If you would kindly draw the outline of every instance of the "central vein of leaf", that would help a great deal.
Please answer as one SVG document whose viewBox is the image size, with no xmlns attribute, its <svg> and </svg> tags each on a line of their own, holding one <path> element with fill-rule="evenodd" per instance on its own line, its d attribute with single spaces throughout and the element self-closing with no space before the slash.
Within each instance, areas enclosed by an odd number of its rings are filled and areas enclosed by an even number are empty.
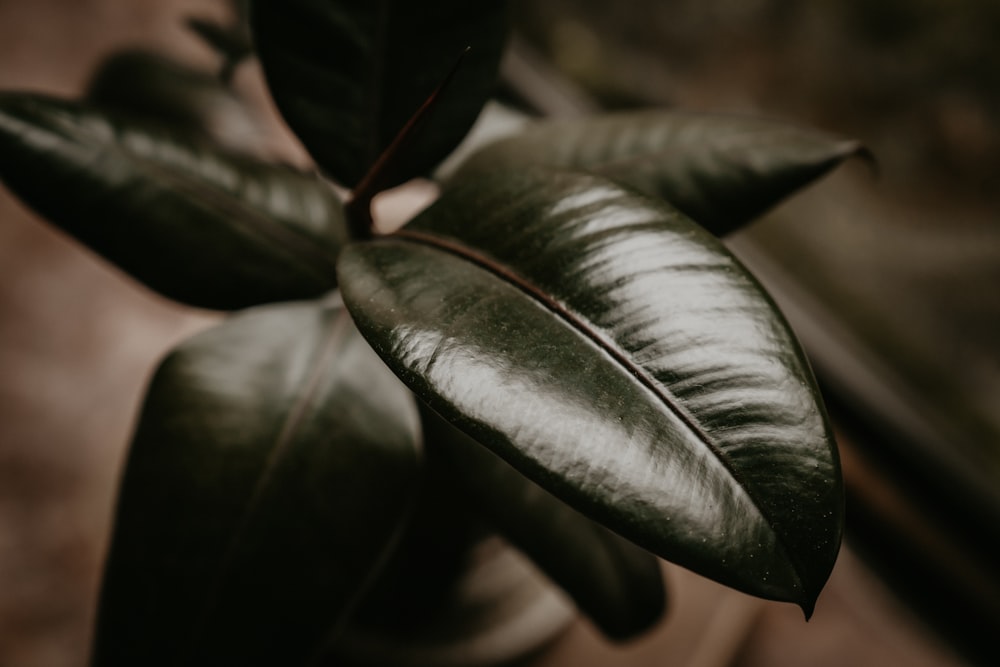
<svg viewBox="0 0 1000 667">
<path fill-rule="evenodd" d="M 293 445 L 300 426 L 307 413 L 313 398 L 330 366 L 330 361 L 347 331 L 349 317 L 346 310 L 340 310 L 331 324 L 318 351 L 310 372 L 303 382 L 302 388 L 287 412 L 281 428 L 271 447 L 256 483 L 248 499 L 240 521 L 231 535 L 227 549 L 221 561 L 211 590 L 207 595 L 196 632 L 203 632 L 208 618 L 222 590 L 227 574 L 238 554 L 239 547 L 255 516 L 261 501 L 274 476 L 276 470 Z M 192 642 L 192 648 L 198 642 Z"/>
<path fill-rule="evenodd" d="M 738 483 L 739 478 L 724 453 L 698 421 L 670 392 L 633 361 L 627 350 L 623 349 L 607 336 L 602 334 L 583 317 L 512 269 L 481 253 L 454 240 L 411 229 L 401 229 L 387 239 L 402 238 L 450 253 L 474 264 L 493 274 L 537 301 L 606 353 L 648 390 L 654 394 L 720 460 Z"/>
</svg>

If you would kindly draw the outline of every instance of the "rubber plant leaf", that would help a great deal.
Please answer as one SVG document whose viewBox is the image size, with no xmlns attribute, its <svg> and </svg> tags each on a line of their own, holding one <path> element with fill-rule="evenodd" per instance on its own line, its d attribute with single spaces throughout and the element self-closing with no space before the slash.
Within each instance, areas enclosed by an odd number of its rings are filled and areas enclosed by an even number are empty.
<svg viewBox="0 0 1000 667">
<path fill-rule="evenodd" d="M 500 458 L 426 409 L 423 413 L 425 441 L 431 454 L 448 471 L 446 476 L 457 489 L 467 506 L 475 508 L 502 536 L 528 556 L 538 567 L 567 592 L 577 605 L 606 635 L 619 640 L 631 638 L 648 630 L 663 617 L 666 606 L 666 594 L 660 562 L 656 557 L 581 514 L 524 476 Z"/>
<path fill-rule="evenodd" d="M 303 664 L 333 638 L 400 535 L 419 485 L 422 453 L 419 419 L 411 394 L 387 369 L 358 334 L 345 310 L 299 302 L 249 310 L 183 344 L 163 362 L 151 383 L 125 469 L 101 599 L 94 665 L 252 665 Z"/>
<path fill-rule="evenodd" d="M 811 371 L 787 324 L 757 282 L 713 236 L 669 206 L 602 178 L 578 173 L 523 169 L 459 183 L 398 233 L 346 247 L 338 267 L 344 299 L 363 335 L 396 373 L 432 409 L 568 504 L 650 551 L 729 586 L 766 598 L 795 601 L 809 613 L 836 559 L 842 532 L 843 489 L 837 452 Z"/>
<path fill-rule="evenodd" d="M 348 236 L 342 205 L 328 185 L 311 175 L 226 152 L 175 135 L 154 130 L 77 103 L 31 94 L 0 94 L 0 180 L 42 216 L 157 292 L 186 304 L 213 309 L 234 309 L 271 302 L 320 296 L 336 286 L 335 258 Z"/>
<path fill-rule="evenodd" d="M 353 189 L 417 110 L 451 72 L 467 47 L 471 46 L 446 94 L 436 101 L 434 110 L 416 133 L 386 187 L 427 173 L 459 144 L 493 91 L 506 34 L 506 2 L 499 0 L 468 2 L 453 0 L 431 3 L 416 3 L 405 0 L 257 0 L 251 4 L 251 22 L 257 51 L 273 96 L 283 116 L 317 162 L 332 178 Z"/>
<path fill-rule="evenodd" d="M 666 200 L 718 236 L 729 233 L 765 212 L 784 198 L 831 170 L 850 156 L 868 154 L 858 142 L 779 121 L 748 116 L 656 110 L 614 113 L 590 118 L 540 121 L 517 135 L 500 140 L 470 158 L 461 173 L 475 173 L 524 164 L 537 164 L 595 172 Z"/>
</svg>

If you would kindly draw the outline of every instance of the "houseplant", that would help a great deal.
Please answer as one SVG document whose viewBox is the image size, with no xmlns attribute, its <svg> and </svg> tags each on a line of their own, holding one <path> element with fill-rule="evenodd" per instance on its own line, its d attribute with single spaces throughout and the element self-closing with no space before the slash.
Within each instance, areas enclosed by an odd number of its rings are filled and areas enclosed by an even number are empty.
<svg viewBox="0 0 1000 667">
<path fill-rule="evenodd" d="M 194 306 L 244 311 L 182 346 L 164 362 L 151 384 L 124 478 L 103 596 L 96 664 L 177 663 L 295 664 L 315 657 L 347 622 L 373 613 L 359 605 L 397 546 L 415 544 L 401 534 L 463 524 L 418 508 L 455 509 L 433 498 L 446 485 L 550 572 L 610 635 L 625 637 L 649 627 L 663 604 L 655 559 L 615 534 L 741 590 L 812 607 L 839 546 L 842 501 L 836 455 L 805 361 L 772 304 L 745 270 L 706 232 L 648 192 L 665 197 L 719 233 L 740 223 L 856 150 L 855 144 L 763 121 L 662 113 L 611 117 L 537 129 L 482 151 L 449 180 L 439 201 L 397 234 L 375 235 L 369 207 L 374 193 L 430 170 L 460 139 L 489 95 L 503 40 L 502 4 L 444 7 L 437 13 L 388 2 L 375 9 L 328 2 L 256 3 L 255 39 L 277 102 L 327 175 L 354 191 L 346 206 L 322 178 L 221 151 L 181 134 L 128 121 L 100 108 L 25 94 L 5 94 L 0 102 L 2 180 L 40 212 L 151 287 Z M 339 286 L 350 317 L 330 293 Z"/>
</svg>

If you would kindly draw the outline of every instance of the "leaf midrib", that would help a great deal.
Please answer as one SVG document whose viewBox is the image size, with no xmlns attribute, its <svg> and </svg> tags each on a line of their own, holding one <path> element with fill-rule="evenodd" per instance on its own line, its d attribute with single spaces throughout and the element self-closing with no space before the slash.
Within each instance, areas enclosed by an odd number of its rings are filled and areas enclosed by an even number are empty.
<svg viewBox="0 0 1000 667">
<path fill-rule="evenodd" d="M 486 270 L 514 286 L 527 295 L 540 303 L 604 351 L 663 402 L 681 421 L 695 433 L 699 440 L 721 459 L 725 456 L 714 443 L 711 437 L 673 395 L 664 389 L 639 366 L 632 361 L 625 351 L 614 345 L 605 337 L 596 332 L 584 319 L 516 272 L 487 256 L 451 239 L 410 229 L 402 229 L 385 239 L 401 238 L 417 243 L 434 247 L 466 260 Z"/>
<path fill-rule="evenodd" d="M 73 114 L 70 127 L 60 130 L 58 126 L 53 127 L 51 109 L 32 107 L 40 118 L 22 118 L 22 114 L 9 112 L 5 114 L 24 126 L 24 131 L 32 130 L 48 133 L 67 145 L 81 146 L 88 150 L 95 148 L 101 152 L 109 151 L 135 168 L 136 172 L 147 175 L 155 183 L 175 190 L 200 204 L 206 204 L 226 216 L 234 226 L 264 242 L 280 247 L 323 281 L 335 270 L 335 258 L 318 243 L 307 235 L 285 225 L 276 223 L 273 219 L 222 189 L 210 181 L 186 174 L 171 165 L 137 153 L 122 141 L 122 129 L 113 120 L 94 113 L 82 105 L 70 104 L 56 98 L 39 95 L 32 97 L 31 101 L 52 106 L 60 111 L 68 108 Z M 113 139 L 109 144 L 99 140 L 79 122 L 81 118 L 96 118 L 107 125 Z M 156 135 L 143 133 L 153 142 L 162 141 Z M 187 150 L 181 141 L 175 145 Z"/>
<path fill-rule="evenodd" d="M 235 529 L 232 533 L 200 612 L 189 649 L 193 649 L 205 629 L 205 624 L 220 594 L 236 556 L 239 546 L 252 523 L 264 494 L 274 478 L 275 471 L 288 452 L 311 402 L 320 386 L 320 382 L 328 367 L 328 362 L 347 333 L 350 320 L 346 310 L 340 309 L 319 344 L 319 349 L 299 392 L 289 407 L 274 440 Z"/>
<path fill-rule="evenodd" d="M 303 267 L 323 279 L 333 274 L 336 264 L 335 258 L 307 235 L 281 224 L 276 224 L 273 219 L 209 183 L 183 174 L 151 161 L 142 161 L 142 165 L 163 182 L 190 196 L 197 202 L 207 204 L 227 217 L 233 225 L 256 237 L 266 244 L 272 244 L 284 250 Z"/>
</svg>

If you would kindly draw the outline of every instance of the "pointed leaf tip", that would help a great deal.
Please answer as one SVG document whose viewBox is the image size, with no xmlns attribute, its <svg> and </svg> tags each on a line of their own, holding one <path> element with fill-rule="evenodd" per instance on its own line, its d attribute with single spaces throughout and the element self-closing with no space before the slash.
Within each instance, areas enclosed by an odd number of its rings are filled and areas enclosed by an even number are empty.
<svg viewBox="0 0 1000 667">
<path fill-rule="evenodd" d="M 655 110 L 613 113 L 580 119 L 542 121 L 513 136 L 487 146 L 468 160 L 457 176 L 521 165 L 542 165 L 596 172 L 668 202 L 718 236 L 734 231 L 850 157 L 869 153 L 861 144 L 828 133 L 770 119 L 737 115 Z"/>
</svg>

